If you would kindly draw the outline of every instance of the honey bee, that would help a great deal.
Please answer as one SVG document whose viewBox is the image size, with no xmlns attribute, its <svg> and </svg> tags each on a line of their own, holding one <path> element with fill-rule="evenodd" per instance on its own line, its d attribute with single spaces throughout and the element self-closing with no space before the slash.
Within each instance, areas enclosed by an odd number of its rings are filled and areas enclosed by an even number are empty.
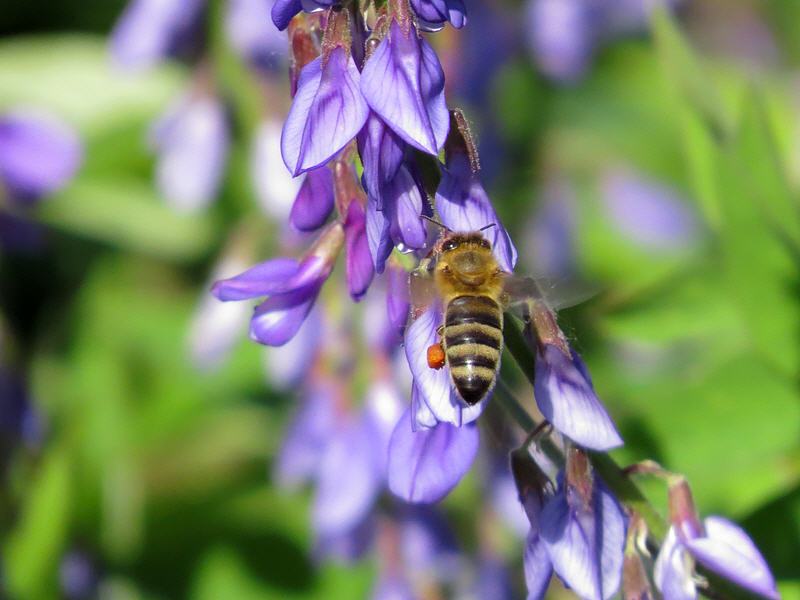
<svg viewBox="0 0 800 600">
<path fill-rule="evenodd" d="M 435 370 L 448 365 L 452 387 L 463 402 L 471 406 L 483 400 L 495 387 L 502 354 L 504 311 L 517 307 L 526 327 L 534 320 L 537 324 L 537 335 L 543 341 L 568 349 L 567 341 L 557 324 L 555 309 L 573 306 L 593 296 L 596 291 L 582 286 L 566 286 L 561 282 L 556 296 L 552 283 L 547 280 L 515 275 L 502 270 L 492 251 L 492 245 L 482 232 L 495 224 L 470 232 L 453 232 L 432 219 L 424 217 L 446 231 L 428 255 L 411 274 L 410 289 L 414 305 L 413 314 L 419 316 L 433 301 L 440 300 L 444 310 L 444 322 L 437 332 L 440 341 L 427 349 L 427 364 Z"/>
<path fill-rule="evenodd" d="M 440 298 L 444 308 L 444 322 L 438 332 L 441 341 L 427 349 L 428 366 L 435 369 L 448 365 L 452 385 L 461 399 L 468 405 L 477 404 L 493 390 L 499 369 L 503 344 L 503 312 L 513 300 L 512 296 L 521 294 L 538 295 L 536 283 L 527 278 L 519 278 L 501 269 L 492 252 L 491 244 L 480 231 L 465 233 L 447 232 L 434 247 L 431 253 L 412 274 L 411 290 L 417 304 L 417 299 L 424 298 L 423 305 L 431 302 L 433 296 Z"/>
</svg>

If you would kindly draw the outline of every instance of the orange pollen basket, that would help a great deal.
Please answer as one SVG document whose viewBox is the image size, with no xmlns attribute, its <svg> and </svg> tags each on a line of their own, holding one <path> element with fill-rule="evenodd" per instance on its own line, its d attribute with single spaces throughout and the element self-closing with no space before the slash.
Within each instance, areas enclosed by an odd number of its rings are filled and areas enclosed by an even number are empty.
<svg viewBox="0 0 800 600">
<path fill-rule="evenodd" d="M 440 343 L 433 344 L 427 350 L 427 359 L 429 367 L 437 370 L 441 368 L 445 365 L 445 353 Z"/>
</svg>

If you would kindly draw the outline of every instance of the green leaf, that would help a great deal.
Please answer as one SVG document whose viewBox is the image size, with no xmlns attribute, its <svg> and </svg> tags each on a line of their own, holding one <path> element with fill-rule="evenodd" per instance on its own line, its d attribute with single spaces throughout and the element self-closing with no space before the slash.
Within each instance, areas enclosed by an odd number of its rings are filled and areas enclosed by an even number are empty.
<svg viewBox="0 0 800 600">
<path fill-rule="evenodd" d="M 151 184 L 135 178 L 105 177 L 80 178 L 67 188 L 40 204 L 37 214 L 41 220 L 48 224 L 119 247 L 173 260 L 185 260 L 194 258 L 206 251 L 214 238 L 214 226 L 209 215 L 185 215 L 175 213 L 157 196 Z"/>
<path fill-rule="evenodd" d="M 22 509 L 22 514 L 16 527 L 11 533 L 4 548 L 4 580 L 14 598 L 38 600 L 58 597 L 57 577 L 58 565 L 65 548 L 69 526 L 71 503 L 71 482 L 70 465 L 65 446 L 58 445 L 51 448 L 47 453 Z"/>
<path fill-rule="evenodd" d="M 727 137 L 732 129 L 729 112 L 708 74 L 700 65 L 690 47 L 677 27 L 668 10 L 662 5 L 656 5 L 653 10 L 652 29 L 655 42 L 665 75 L 677 97 L 692 106 L 703 118 L 710 130 L 719 138 Z"/>
<path fill-rule="evenodd" d="M 800 307 L 797 301 L 797 287 L 800 282 L 797 250 L 788 238 L 796 235 L 797 225 L 782 226 L 782 222 L 798 218 L 791 214 L 791 199 L 779 169 L 774 163 L 774 152 L 769 152 L 765 124 L 752 100 L 745 99 L 741 130 L 735 142 L 721 151 L 718 163 L 721 219 L 720 236 L 730 296 L 735 299 L 745 320 L 747 331 L 755 348 L 786 375 L 795 376 L 800 362 Z"/>
<path fill-rule="evenodd" d="M 167 65 L 136 75 L 122 73 L 115 69 L 109 56 L 106 37 L 83 34 L 77 35 L 24 37 L 14 38 L 0 44 L 0 109 L 19 106 L 46 109 L 54 112 L 77 126 L 84 134 L 89 135 L 127 121 L 149 118 L 162 109 L 171 96 L 180 88 L 184 77 L 176 67 Z"/>
</svg>

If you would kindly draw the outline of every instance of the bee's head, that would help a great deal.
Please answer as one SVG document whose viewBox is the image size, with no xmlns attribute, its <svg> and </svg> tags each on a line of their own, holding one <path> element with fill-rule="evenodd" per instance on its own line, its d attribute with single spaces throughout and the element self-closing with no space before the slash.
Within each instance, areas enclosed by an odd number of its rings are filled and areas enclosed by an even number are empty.
<svg viewBox="0 0 800 600">
<path fill-rule="evenodd" d="M 470 233 L 454 233 L 445 237 L 441 242 L 440 270 L 445 274 L 463 285 L 476 286 L 481 285 L 495 272 L 496 266 L 491 250 L 491 243 L 478 232 Z"/>
</svg>

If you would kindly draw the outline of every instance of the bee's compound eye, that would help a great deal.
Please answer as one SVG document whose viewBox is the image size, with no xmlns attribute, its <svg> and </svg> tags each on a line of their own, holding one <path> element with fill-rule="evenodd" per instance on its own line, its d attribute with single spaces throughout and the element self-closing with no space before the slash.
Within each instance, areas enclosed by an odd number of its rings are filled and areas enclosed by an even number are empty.
<svg viewBox="0 0 800 600">
<path fill-rule="evenodd" d="M 449 251 L 453 250 L 457 247 L 457 243 L 456 241 L 451 239 L 445 242 L 442 247 L 443 251 Z"/>
<path fill-rule="evenodd" d="M 482 238 L 479 243 L 481 247 L 482 247 L 489 250 L 491 249 L 491 244 L 487 239 L 483 238 Z"/>
</svg>

